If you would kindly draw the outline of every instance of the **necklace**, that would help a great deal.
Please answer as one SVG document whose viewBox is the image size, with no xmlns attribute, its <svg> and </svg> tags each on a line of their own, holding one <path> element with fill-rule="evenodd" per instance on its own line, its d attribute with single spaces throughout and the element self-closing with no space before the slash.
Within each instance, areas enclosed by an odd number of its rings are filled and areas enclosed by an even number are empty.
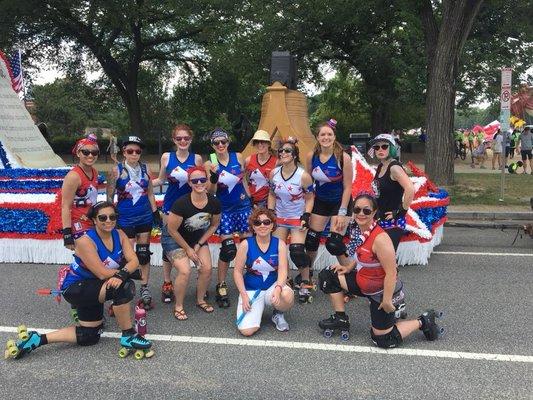
<svg viewBox="0 0 533 400">
<path fill-rule="evenodd" d="M 138 164 L 134 167 L 130 166 L 127 162 L 124 162 L 124 166 L 127 171 L 129 175 L 131 180 L 135 182 L 139 182 L 141 179 L 141 173 L 142 175 L 140 164 Z"/>
</svg>

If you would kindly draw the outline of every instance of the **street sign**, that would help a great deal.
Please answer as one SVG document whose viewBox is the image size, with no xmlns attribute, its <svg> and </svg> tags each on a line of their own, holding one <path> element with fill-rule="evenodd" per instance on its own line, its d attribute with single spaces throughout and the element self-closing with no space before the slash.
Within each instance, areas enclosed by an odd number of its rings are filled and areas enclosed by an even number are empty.
<svg viewBox="0 0 533 400">
<path fill-rule="evenodd" d="M 510 88 L 502 88 L 501 93 L 501 110 L 510 110 L 511 90 Z"/>
<path fill-rule="evenodd" d="M 512 68 L 504 68 L 502 69 L 501 82 L 501 87 L 504 88 L 509 88 L 511 87 L 512 77 Z"/>
<path fill-rule="evenodd" d="M 500 107 L 500 125 L 503 136 L 503 148 L 505 151 L 509 127 L 511 95 L 512 75 L 512 68 L 502 68 L 501 73 L 501 84 Z M 507 162 L 507 155 L 504 150 L 504 158 L 501 162 L 500 196 L 499 201 L 504 202 L 505 174 L 505 165 Z"/>
</svg>

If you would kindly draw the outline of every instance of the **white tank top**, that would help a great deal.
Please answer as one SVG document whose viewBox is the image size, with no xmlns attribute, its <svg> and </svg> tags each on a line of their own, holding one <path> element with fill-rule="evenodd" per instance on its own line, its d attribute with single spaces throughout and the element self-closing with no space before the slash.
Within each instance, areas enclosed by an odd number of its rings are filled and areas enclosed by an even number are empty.
<svg viewBox="0 0 533 400">
<path fill-rule="evenodd" d="M 275 168 L 273 173 L 272 186 L 276 199 L 276 205 L 275 210 L 278 218 L 297 219 L 304 213 L 305 209 L 304 189 L 301 182 L 304 169 L 299 166 L 292 175 L 286 181 L 281 174 L 281 165 L 280 167 Z"/>
</svg>

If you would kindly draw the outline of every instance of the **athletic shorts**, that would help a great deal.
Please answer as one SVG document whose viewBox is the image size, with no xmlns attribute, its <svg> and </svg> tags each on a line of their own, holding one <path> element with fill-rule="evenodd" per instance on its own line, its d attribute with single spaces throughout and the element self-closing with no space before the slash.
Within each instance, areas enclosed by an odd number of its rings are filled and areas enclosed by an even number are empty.
<svg viewBox="0 0 533 400">
<path fill-rule="evenodd" d="M 84 321 L 99 321 L 103 319 L 103 304 L 99 302 L 98 298 L 102 287 L 105 283 L 105 280 L 93 279 L 88 279 L 75 282 L 68 286 L 64 291 L 63 296 L 67 302 L 73 305 L 77 310 L 79 320 Z"/>
<path fill-rule="evenodd" d="M 216 232 L 219 235 L 230 235 L 234 233 L 245 233 L 249 231 L 248 219 L 251 213 L 251 209 L 249 208 L 238 212 L 234 212 L 228 213 L 223 211 L 221 214 L 220 224 Z"/>
<path fill-rule="evenodd" d="M 177 251 L 182 249 L 181 248 L 168 232 L 167 225 L 163 225 L 161 232 L 161 244 L 163 251 L 162 260 L 168 262 L 172 259 L 172 255 Z M 209 244 L 204 242 L 203 246 L 207 246 Z"/>
<path fill-rule="evenodd" d="M 253 302 L 251 306 L 251 310 L 245 314 L 245 316 L 238 326 L 238 329 L 258 328 L 261 325 L 261 321 L 265 306 L 272 306 L 271 301 L 272 294 L 277 283 L 272 284 L 267 290 L 262 290 L 258 296 Z M 240 294 L 239 296 L 236 316 L 237 320 L 241 315 L 243 311 L 242 306 L 242 298 Z M 251 301 L 256 291 L 254 290 L 247 290 L 247 293 L 250 301 Z M 293 291 L 286 285 L 284 285 L 282 290 L 288 290 Z"/>
<path fill-rule="evenodd" d="M 341 202 L 330 202 L 322 200 L 315 196 L 314 203 L 312 214 L 324 216 L 334 216 L 338 215 L 339 207 L 340 209 Z M 347 208 L 347 215 L 350 216 L 352 215 L 353 204 L 353 200 L 351 196 Z"/>
<path fill-rule="evenodd" d="M 145 233 L 147 232 L 151 232 L 152 228 L 152 224 L 150 223 L 151 224 L 146 224 L 131 226 L 123 227 L 119 226 L 118 228 L 122 230 L 127 236 L 128 238 L 133 239 L 135 238 L 137 234 Z"/>
<path fill-rule="evenodd" d="M 529 150 L 521 150 L 521 155 L 522 161 L 526 161 L 526 159 L 531 160 L 532 158 L 532 151 L 531 149 Z"/>
<path fill-rule="evenodd" d="M 299 229 L 301 226 L 301 220 L 298 218 L 283 218 L 277 217 L 276 219 L 276 223 L 277 227 L 280 227 L 290 229 Z"/>
</svg>

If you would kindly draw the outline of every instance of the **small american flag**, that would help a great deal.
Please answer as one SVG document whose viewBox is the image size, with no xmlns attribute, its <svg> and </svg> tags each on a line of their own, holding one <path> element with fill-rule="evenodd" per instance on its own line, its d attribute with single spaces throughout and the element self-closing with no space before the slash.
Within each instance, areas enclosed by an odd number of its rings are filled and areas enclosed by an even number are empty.
<svg viewBox="0 0 533 400">
<path fill-rule="evenodd" d="M 12 86 L 16 93 L 18 93 L 22 91 L 24 87 L 21 60 L 21 53 L 19 49 L 12 57 L 10 57 L 9 61 L 13 76 L 12 77 Z"/>
</svg>

